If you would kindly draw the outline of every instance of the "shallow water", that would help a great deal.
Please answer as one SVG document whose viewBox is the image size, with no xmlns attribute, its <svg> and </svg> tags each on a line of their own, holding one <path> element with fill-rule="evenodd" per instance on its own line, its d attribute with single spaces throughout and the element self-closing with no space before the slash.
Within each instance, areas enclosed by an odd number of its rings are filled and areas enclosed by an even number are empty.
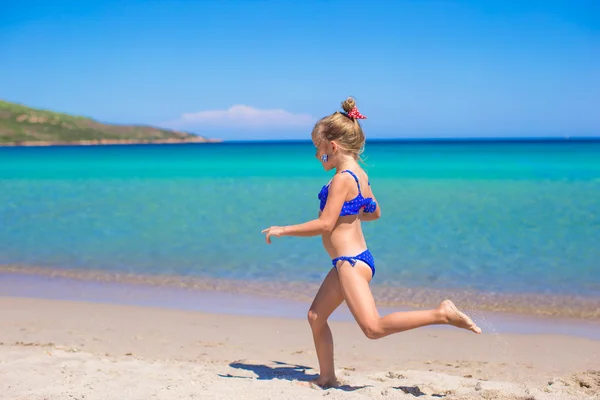
<svg viewBox="0 0 600 400">
<path fill-rule="evenodd" d="M 23 148 L 0 148 L 0 264 L 32 266 L 48 269 L 69 269 L 258 282 L 319 284 L 331 266 L 318 238 L 278 238 L 268 247 L 259 231 L 269 226 L 303 222 L 318 215 L 317 192 L 331 178 L 316 161 L 311 143 L 296 143 L 236 143 L 151 146 L 111 146 Z M 600 142 L 433 143 L 373 142 L 366 145 L 367 169 L 384 217 L 363 227 L 378 267 L 373 286 L 511 294 L 600 297 Z"/>
</svg>

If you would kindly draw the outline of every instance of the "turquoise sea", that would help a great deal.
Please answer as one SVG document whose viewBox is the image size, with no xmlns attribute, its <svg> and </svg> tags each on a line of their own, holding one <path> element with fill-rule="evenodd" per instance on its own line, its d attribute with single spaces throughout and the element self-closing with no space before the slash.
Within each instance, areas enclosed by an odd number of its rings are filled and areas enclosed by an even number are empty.
<svg viewBox="0 0 600 400">
<path fill-rule="evenodd" d="M 261 230 L 268 226 L 301 223 L 317 216 L 318 207 L 317 192 L 331 177 L 315 158 L 311 142 L 231 143 L 168 145 L 28 147 L 0 148 L 0 264 L 52 270 L 60 269 L 130 273 L 142 275 L 234 280 L 259 285 L 319 283 L 332 265 L 318 238 L 276 238 L 271 246 L 266 245 Z M 381 220 L 363 224 L 368 244 L 375 257 L 377 273 L 372 286 L 479 292 L 510 295 L 576 296 L 600 300 L 600 141 L 427 142 L 371 141 L 365 148 L 366 168 L 383 213 Z"/>
</svg>

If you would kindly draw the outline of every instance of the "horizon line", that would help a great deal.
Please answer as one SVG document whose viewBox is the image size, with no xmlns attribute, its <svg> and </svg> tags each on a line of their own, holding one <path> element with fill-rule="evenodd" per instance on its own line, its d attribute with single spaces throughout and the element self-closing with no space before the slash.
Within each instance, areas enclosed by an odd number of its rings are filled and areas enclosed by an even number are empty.
<svg viewBox="0 0 600 400">
<path fill-rule="evenodd" d="M 436 142 L 526 142 L 595 142 L 600 141 L 600 136 L 559 136 L 539 137 L 535 136 L 533 137 L 465 137 L 439 138 L 435 137 L 429 138 L 376 138 L 366 139 L 366 142 L 425 142 L 429 143 Z M 312 139 L 219 139 L 221 144 L 224 143 L 310 143 Z"/>
</svg>

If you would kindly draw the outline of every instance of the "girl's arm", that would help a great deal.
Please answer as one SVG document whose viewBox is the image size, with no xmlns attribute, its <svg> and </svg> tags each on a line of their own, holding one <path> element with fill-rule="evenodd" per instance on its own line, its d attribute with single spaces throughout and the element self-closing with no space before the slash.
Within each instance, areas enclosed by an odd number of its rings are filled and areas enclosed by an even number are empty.
<svg viewBox="0 0 600 400">
<path fill-rule="evenodd" d="M 333 178 L 329 187 L 327 202 L 324 209 L 320 214 L 318 218 L 301 224 L 284 226 L 279 236 L 316 236 L 331 232 L 335 226 L 344 202 L 347 196 L 350 182 L 354 183 L 353 178 L 348 174 L 336 174 Z"/>
<path fill-rule="evenodd" d="M 381 212 L 379 208 L 379 204 L 377 205 L 377 209 L 375 212 L 371 213 L 367 213 L 361 210 L 361 212 L 359 216 L 360 220 L 365 222 L 374 221 L 380 218 L 381 214 Z"/>
<path fill-rule="evenodd" d="M 371 195 L 367 197 L 371 197 L 373 202 L 376 204 L 376 209 L 372 212 L 365 212 L 364 209 L 360 211 L 359 217 L 361 221 L 373 221 L 379 219 L 381 216 L 381 210 L 380 205 L 375 196 L 373 193 L 371 186 L 369 184 L 369 188 L 371 192 Z"/>
</svg>

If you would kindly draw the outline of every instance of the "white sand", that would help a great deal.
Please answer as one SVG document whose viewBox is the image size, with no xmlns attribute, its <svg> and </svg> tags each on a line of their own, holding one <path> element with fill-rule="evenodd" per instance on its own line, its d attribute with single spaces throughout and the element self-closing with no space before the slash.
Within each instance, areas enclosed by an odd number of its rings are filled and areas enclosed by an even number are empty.
<svg viewBox="0 0 600 400">
<path fill-rule="evenodd" d="M 0 297 L 0 399 L 312 399 L 326 396 L 331 399 L 538 399 L 600 399 L 600 341 L 567 336 L 474 334 L 446 327 L 424 328 L 391 336 L 377 341 L 366 339 L 355 323 L 332 322 L 336 351 L 336 369 L 345 386 L 338 389 L 321 390 L 301 385 L 302 380 L 310 379 L 316 372 L 317 362 L 308 325 L 306 321 L 210 314 L 163 309 L 35 299 Z"/>
</svg>

